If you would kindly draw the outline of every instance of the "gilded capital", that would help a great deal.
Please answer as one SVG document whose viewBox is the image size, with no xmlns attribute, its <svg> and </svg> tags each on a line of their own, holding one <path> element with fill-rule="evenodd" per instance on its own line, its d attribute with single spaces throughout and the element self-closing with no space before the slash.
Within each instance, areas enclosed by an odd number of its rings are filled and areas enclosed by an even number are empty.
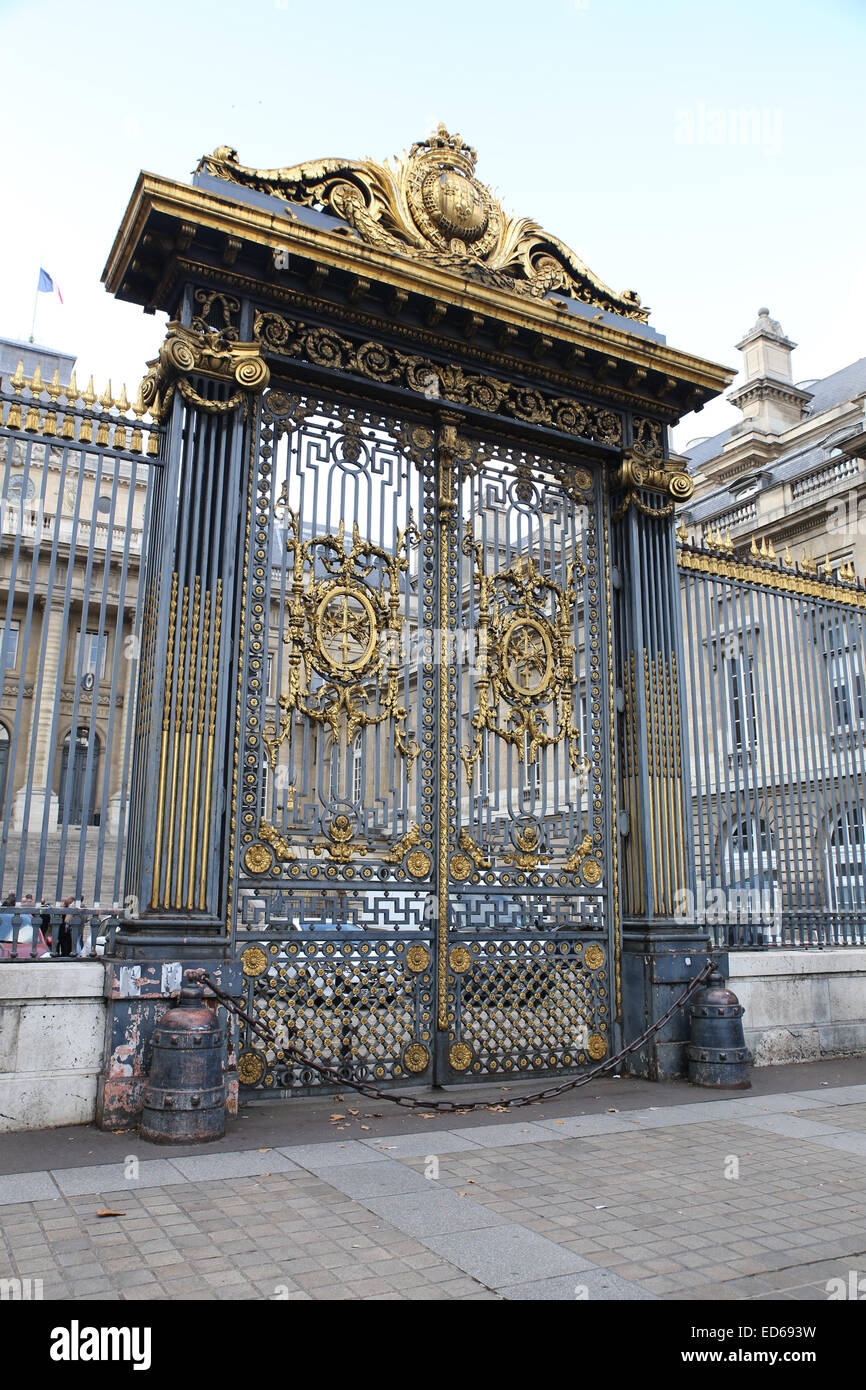
<svg viewBox="0 0 866 1390">
<path fill-rule="evenodd" d="M 209 413 L 226 413 L 236 408 L 245 398 L 245 393 L 258 394 L 268 386 L 270 373 L 258 342 L 238 342 L 215 330 L 189 328 L 177 321 L 171 321 L 157 359 L 148 364 L 149 370 L 141 385 L 140 403 L 158 419 L 162 419 L 176 387 L 191 402 Z M 198 395 L 184 378 L 194 373 L 233 383 L 237 388 L 226 401 L 210 401 Z"/>
</svg>

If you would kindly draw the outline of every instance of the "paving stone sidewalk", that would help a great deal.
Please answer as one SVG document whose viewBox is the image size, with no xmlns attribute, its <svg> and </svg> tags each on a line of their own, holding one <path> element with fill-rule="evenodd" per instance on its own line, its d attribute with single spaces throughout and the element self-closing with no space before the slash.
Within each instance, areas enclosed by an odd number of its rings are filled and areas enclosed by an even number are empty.
<svg viewBox="0 0 866 1390">
<path fill-rule="evenodd" d="M 525 1300 L 622 1299 L 827 1300 L 827 1280 L 866 1272 L 866 1084 L 719 1099 L 568 1117 L 464 1125 L 460 1128 L 168 1158 L 143 1158 L 129 1136 L 128 1161 L 0 1175 L 0 1277 L 41 1280 L 44 1299 L 117 1299 L 438 1299 Z"/>
</svg>

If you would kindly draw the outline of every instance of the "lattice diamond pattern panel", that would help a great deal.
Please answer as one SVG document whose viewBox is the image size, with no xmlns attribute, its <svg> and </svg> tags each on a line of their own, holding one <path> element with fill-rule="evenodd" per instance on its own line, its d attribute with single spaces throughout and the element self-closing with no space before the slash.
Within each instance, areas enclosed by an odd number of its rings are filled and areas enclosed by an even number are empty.
<svg viewBox="0 0 866 1390">
<path fill-rule="evenodd" d="M 377 1082 L 388 1079 L 410 1078 L 426 1070 L 430 1052 L 432 983 L 429 948 L 415 938 L 411 944 L 398 941 L 374 942 L 357 939 L 324 942 L 317 940 L 266 941 L 246 948 L 242 958 L 249 977 L 246 1011 L 285 1043 L 292 1040 L 307 1057 L 339 1071 L 342 1077 Z M 243 1085 L 295 1090 L 332 1084 L 332 1080 L 294 1061 L 286 1046 L 268 1046 L 246 1027 L 240 1044 L 239 1076 Z"/>
<path fill-rule="evenodd" d="M 472 962 L 457 972 L 449 970 L 448 983 L 461 1029 L 455 1041 L 471 1051 L 468 1073 L 530 1071 L 593 1063 L 609 1051 L 608 1032 L 610 1014 L 609 983 L 604 950 L 597 944 L 577 941 L 547 942 L 519 940 L 486 943 L 469 940 L 451 948 L 450 961 L 462 967 L 469 956 Z"/>
</svg>

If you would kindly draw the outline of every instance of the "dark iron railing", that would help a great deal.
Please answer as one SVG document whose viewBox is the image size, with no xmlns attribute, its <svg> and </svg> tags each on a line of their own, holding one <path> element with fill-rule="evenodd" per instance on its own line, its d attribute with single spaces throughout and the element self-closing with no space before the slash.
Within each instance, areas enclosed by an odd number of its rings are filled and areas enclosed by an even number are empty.
<svg viewBox="0 0 866 1390">
<path fill-rule="evenodd" d="M 735 555 L 731 543 L 716 535 L 711 544 L 692 545 L 681 532 L 678 553 L 682 593 L 686 663 L 684 691 L 689 737 L 697 892 L 692 903 L 684 894 L 682 911 L 696 913 L 718 945 L 753 947 L 849 946 L 866 944 L 866 807 L 863 796 L 866 755 L 866 592 L 849 567 L 834 575 L 828 564 L 793 564 L 789 553 L 777 558 L 765 541 L 747 556 Z"/>
<path fill-rule="evenodd" d="M 52 955 L 74 958 L 65 948 L 68 933 L 94 948 L 108 914 L 123 912 L 123 875 L 141 615 L 140 580 L 159 449 L 159 431 L 140 404 L 130 406 L 124 389 L 119 396 L 54 380 L 45 384 L 39 372 L 27 380 L 20 368 L 0 391 L 0 820 L 0 957 L 42 958 L 48 941 Z"/>
</svg>

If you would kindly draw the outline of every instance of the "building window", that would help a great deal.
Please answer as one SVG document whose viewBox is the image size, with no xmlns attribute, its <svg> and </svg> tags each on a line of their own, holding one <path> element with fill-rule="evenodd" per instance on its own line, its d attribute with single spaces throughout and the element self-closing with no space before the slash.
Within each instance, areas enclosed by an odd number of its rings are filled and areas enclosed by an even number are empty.
<svg viewBox="0 0 866 1390">
<path fill-rule="evenodd" d="M 2 818 L 5 801 L 6 786 L 10 757 L 10 737 L 9 732 L 5 725 L 0 724 L 0 818 Z"/>
<path fill-rule="evenodd" d="M 20 627 L 19 621 L 9 619 L 0 628 L 0 670 L 5 671 L 16 670 L 18 663 L 18 658 Z"/>
<path fill-rule="evenodd" d="M 105 675 L 108 637 L 106 633 L 101 633 L 95 630 L 87 630 L 84 634 L 79 630 L 76 635 L 75 658 L 75 672 L 84 675 L 91 674 L 98 679 L 103 679 Z"/>
<path fill-rule="evenodd" d="M 859 646 L 849 644 L 846 633 L 836 629 L 827 631 L 825 639 L 826 661 L 832 701 L 833 716 L 837 728 L 842 729 L 863 723 L 866 716 L 866 685 Z"/>
<path fill-rule="evenodd" d="M 727 831 L 724 855 L 724 878 L 728 888 L 744 888 L 763 889 L 775 882 L 776 870 L 776 856 L 774 839 L 764 819 L 753 816 L 743 816 L 731 824 Z"/>
<path fill-rule="evenodd" d="M 757 708 L 753 659 L 740 652 L 725 656 L 730 720 L 734 746 L 738 750 L 757 744 Z"/>
<path fill-rule="evenodd" d="M 862 906 L 864 896 L 866 868 L 866 809 L 859 806 L 849 808 L 839 816 L 830 834 L 828 854 L 828 880 L 830 904 L 832 909 L 857 908 Z"/>
</svg>

